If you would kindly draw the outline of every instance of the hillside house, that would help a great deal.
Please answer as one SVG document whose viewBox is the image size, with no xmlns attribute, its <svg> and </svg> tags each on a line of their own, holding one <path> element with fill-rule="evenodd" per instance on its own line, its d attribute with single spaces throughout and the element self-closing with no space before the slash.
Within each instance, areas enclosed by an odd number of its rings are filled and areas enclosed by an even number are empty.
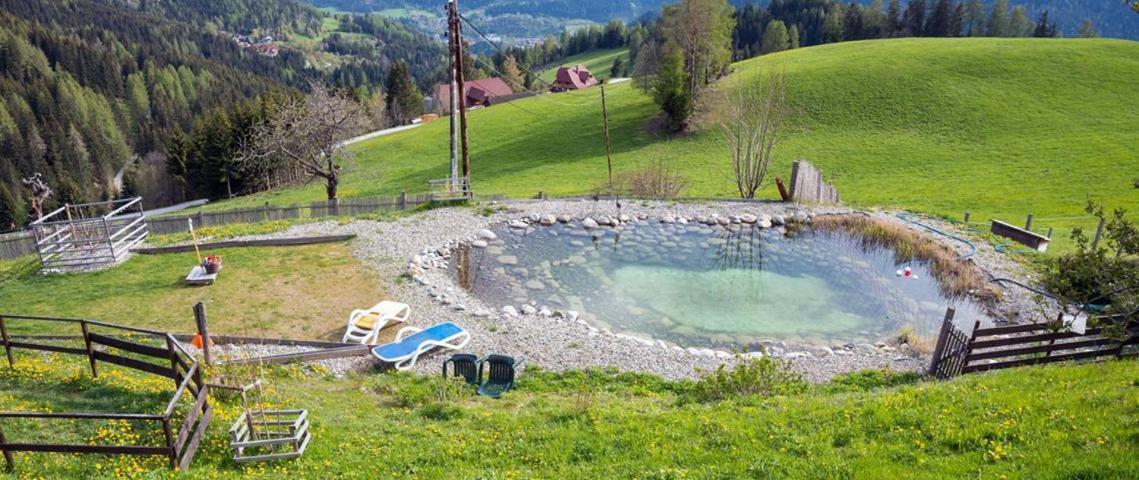
<svg viewBox="0 0 1139 480">
<path fill-rule="evenodd" d="M 499 77 L 464 82 L 464 96 L 467 108 L 485 107 L 511 100 L 517 97 L 507 83 Z M 444 111 L 450 109 L 450 84 L 442 83 L 435 86 L 433 99 L 436 107 Z"/>
<path fill-rule="evenodd" d="M 550 90 L 553 92 L 559 92 L 583 89 L 591 87 L 598 84 L 598 81 L 584 65 L 579 64 L 572 67 L 560 67 L 556 75 L 555 80 Z"/>
</svg>

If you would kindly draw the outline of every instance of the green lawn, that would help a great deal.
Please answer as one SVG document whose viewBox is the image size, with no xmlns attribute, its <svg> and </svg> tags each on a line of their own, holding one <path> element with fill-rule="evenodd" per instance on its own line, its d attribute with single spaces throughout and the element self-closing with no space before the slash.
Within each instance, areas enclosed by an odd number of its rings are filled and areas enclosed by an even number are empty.
<svg viewBox="0 0 1139 480">
<path fill-rule="evenodd" d="M 539 74 L 539 78 L 546 82 L 553 82 L 559 66 L 571 66 L 579 64 L 585 65 L 598 79 L 609 79 L 612 65 L 616 58 L 623 57 L 626 64 L 628 64 L 628 48 L 593 50 L 565 58 L 555 65 Z"/>
<path fill-rule="evenodd" d="M 314 437 L 303 459 L 238 467 L 230 460 L 225 431 L 241 411 L 236 400 L 215 399 L 215 420 L 189 473 L 178 478 L 485 478 L 620 478 L 643 479 L 826 478 L 1126 479 L 1139 477 L 1139 369 L 1134 360 L 1018 369 L 966 377 L 943 383 L 920 383 L 864 390 L 882 382 L 846 381 L 812 387 L 805 393 L 767 398 L 746 396 L 710 403 L 682 401 L 691 384 L 666 382 L 648 375 L 574 372 L 559 375 L 531 371 L 523 374 L 517 388 L 498 401 L 479 397 L 431 378 L 376 373 L 336 379 L 319 374 L 306 378 L 297 368 L 268 372 L 269 400 L 275 408 L 308 408 Z M 82 357 L 49 356 L 33 363 L 27 353 L 17 357 L 17 369 L 0 368 L 0 397 L 10 409 L 94 408 L 160 410 L 161 388 L 169 382 L 151 382 L 106 364 L 99 379 L 88 379 Z M 164 460 L 16 453 L 20 478 L 168 478 Z M 3 425 L 10 441 L 39 437 L 44 429 L 8 421 Z M 123 440 L 143 432 L 137 425 L 108 424 L 102 437 Z M 78 430 L 80 439 L 97 438 L 96 429 L 88 424 Z"/>
<path fill-rule="evenodd" d="M 247 336 L 339 340 L 348 314 L 352 309 L 369 307 L 384 298 L 380 281 L 353 257 L 349 243 L 293 247 L 234 248 L 207 252 L 223 256 L 224 267 L 215 285 L 201 287 L 185 286 L 182 281 L 196 261 L 195 253 L 135 256 L 120 266 L 94 273 L 43 276 L 37 273 L 39 265 L 35 258 L 0 262 L 0 313 L 87 318 L 181 333 L 193 333 L 195 328 L 192 306 L 199 301 L 205 302 L 210 318 L 211 331 L 220 334 Z M 29 333 L 42 329 L 61 328 L 56 324 L 12 320 L 8 328 L 17 333 Z"/>
<path fill-rule="evenodd" d="M 792 159 L 809 159 L 836 181 L 845 201 L 853 205 L 907 208 L 958 219 L 968 209 L 976 220 L 999 218 L 1017 222 L 1034 212 L 1038 229 L 1054 227 L 1063 233 L 1073 226 L 1095 227 L 1082 210 L 1089 197 L 1115 207 L 1139 204 L 1139 154 L 1139 102 L 1134 101 L 1139 71 L 1139 42 L 1099 39 L 899 39 L 835 44 L 788 51 L 739 63 L 718 88 L 729 90 L 741 82 L 757 82 L 773 67 L 786 70 L 790 98 L 799 110 L 776 153 L 773 175 L 787 177 Z M 530 198 L 540 190 L 553 195 L 587 194 L 604 181 L 605 157 L 597 89 L 523 100 L 470 113 L 470 129 L 473 182 L 478 191 Z M 634 169 L 652 159 L 664 159 L 687 178 L 687 197 L 735 197 L 726 149 L 717 125 L 708 121 L 693 134 L 664 140 L 645 127 L 658 111 L 648 97 L 627 83 L 608 87 L 615 170 Z M 447 176 L 447 122 L 436 122 L 417 129 L 360 143 L 356 159 L 348 163 L 341 191 L 346 197 L 424 191 L 428 179 Z M 322 198 L 322 186 L 316 184 L 219 203 L 210 208 L 226 208 L 264 203 L 300 203 Z M 760 194 L 767 199 L 777 197 L 771 182 Z"/>
</svg>

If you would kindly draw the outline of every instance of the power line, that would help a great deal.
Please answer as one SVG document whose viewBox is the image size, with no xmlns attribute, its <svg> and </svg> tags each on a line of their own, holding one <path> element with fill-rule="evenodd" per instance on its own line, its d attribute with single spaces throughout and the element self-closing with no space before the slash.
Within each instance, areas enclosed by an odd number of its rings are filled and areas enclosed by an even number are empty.
<svg viewBox="0 0 1139 480">
<path fill-rule="evenodd" d="M 539 92 L 536 92 L 513 80 L 498 70 L 491 64 L 478 57 L 472 57 L 477 62 L 482 62 L 482 65 L 498 75 L 505 81 L 512 83 L 516 86 L 529 93 L 533 94 L 534 97 L 550 102 L 553 104 L 565 107 L 576 108 L 588 106 L 598 103 L 600 100 L 587 101 L 579 104 L 573 104 L 561 102 L 551 99 L 546 95 Z"/>
<path fill-rule="evenodd" d="M 511 54 L 502 49 L 499 45 L 494 42 L 468 19 L 464 16 L 460 15 L 460 18 L 479 34 L 482 38 L 496 50 L 506 56 L 511 56 Z M 539 75 L 523 65 L 519 65 L 522 69 L 531 74 L 533 78 L 545 84 L 550 87 L 553 87 L 554 85 L 541 79 Z"/>
</svg>

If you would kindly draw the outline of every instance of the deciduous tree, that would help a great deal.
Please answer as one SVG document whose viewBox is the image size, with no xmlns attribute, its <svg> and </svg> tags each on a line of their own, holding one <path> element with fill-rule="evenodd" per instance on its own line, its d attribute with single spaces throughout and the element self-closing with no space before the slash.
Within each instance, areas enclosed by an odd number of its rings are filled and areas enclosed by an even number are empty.
<svg viewBox="0 0 1139 480">
<path fill-rule="evenodd" d="M 732 168 L 738 192 L 741 198 L 752 199 L 763 186 L 778 143 L 780 130 L 788 113 L 786 98 L 786 82 L 784 72 L 772 70 L 768 74 L 766 85 L 746 85 L 738 89 L 736 95 L 728 95 L 726 120 L 720 124 L 730 153 Z"/>
</svg>

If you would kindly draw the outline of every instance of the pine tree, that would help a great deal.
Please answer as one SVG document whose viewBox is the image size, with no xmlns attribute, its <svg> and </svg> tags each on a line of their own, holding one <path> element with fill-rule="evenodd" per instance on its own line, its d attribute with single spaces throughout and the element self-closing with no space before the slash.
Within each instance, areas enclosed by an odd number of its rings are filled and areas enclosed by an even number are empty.
<svg viewBox="0 0 1139 480">
<path fill-rule="evenodd" d="M 927 20 L 924 32 L 926 35 L 936 37 L 950 37 L 951 9 L 949 0 L 937 0 L 932 13 Z"/>
<path fill-rule="evenodd" d="M 1058 37 L 1058 31 L 1054 23 L 1050 22 L 1048 16 L 1049 11 L 1044 11 L 1038 19 L 1033 32 L 1033 37 L 1048 38 Z"/>
<path fill-rule="evenodd" d="M 1004 37 L 1010 35 L 1009 30 L 1008 0 L 994 0 L 986 26 L 986 35 L 992 37 Z"/>
<path fill-rule="evenodd" d="M 524 89 L 524 82 L 523 75 L 518 65 L 516 58 L 512 55 L 508 55 L 503 62 L 502 71 L 501 71 L 503 80 L 508 84 L 513 91 L 517 92 Z"/>
<path fill-rule="evenodd" d="M 921 36 L 925 35 L 924 29 L 926 14 L 926 5 L 925 0 L 910 0 L 904 13 L 903 18 L 903 36 Z"/>
<path fill-rule="evenodd" d="M 625 57 L 619 56 L 615 58 L 610 69 L 610 79 L 623 77 L 626 73 L 626 68 L 624 58 Z"/>
<path fill-rule="evenodd" d="M 387 104 L 387 112 L 393 124 L 402 125 L 421 114 L 423 101 L 422 96 L 411 77 L 408 65 L 402 61 L 396 61 L 389 70 L 385 87 L 385 93 Z"/>
<path fill-rule="evenodd" d="M 691 92 L 688 88 L 689 82 L 684 67 L 684 54 L 678 49 L 672 49 L 665 57 L 658 71 L 652 86 L 652 95 L 654 100 L 668 117 L 668 126 L 671 131 L 681 131 L 686 127 L 687 121 L 693 110 L 693 101 Z"/>
<path fill-rule="evenodd" d="M 900 0 L 890 0 L 888 6 L 886 16 L 886 27 L 887 31 L 886 36 L 891 37 L 897 36 L 902 27 L 901 12 Z M 973 0 L 978 2 L 981 0 Z"/>
<path fill-rule="evenodd" d="M 788 32 L 784 22 L 777 20 L 769 22 L 764 32 L 760 47 L 760 51 L 761 55 L 783 51 L 789 48 Z"/>
<path fill-rule="evenodd" d="M 822 34 L 822 43 L 833 43 L 840 42 L 844 39 L 843 23 L 844 25 L 842 7 L 838 4 L 833 4 L 830 10 L 825 17 Z"/>
<path fill-rule="evenodd" d="M 1085 19 L 1079 27 L 1077 34 L 1078 38 L 1094 38 L 1098 37 L 1098 33 L 1091 19 Z"/>
</svg>

